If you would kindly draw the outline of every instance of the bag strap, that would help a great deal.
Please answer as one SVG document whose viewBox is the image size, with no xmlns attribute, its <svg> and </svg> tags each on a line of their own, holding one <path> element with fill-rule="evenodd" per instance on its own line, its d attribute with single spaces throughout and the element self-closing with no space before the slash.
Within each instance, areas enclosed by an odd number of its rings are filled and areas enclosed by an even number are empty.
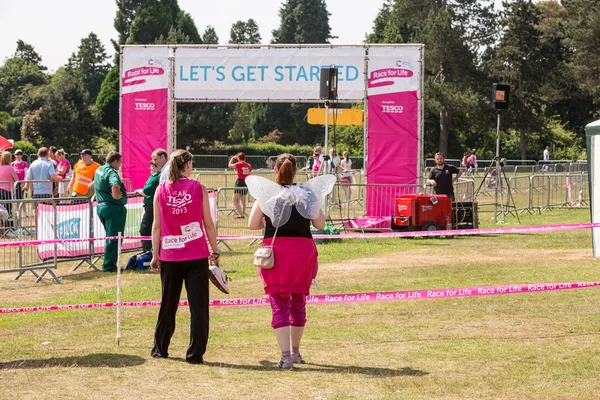
<svg viewBox="0 0 600 400">
<path fill-rule="evenodd" d="M 277 233 L 279 227 L 277 226 L 273 237 L 272 240 L 271 245 L 269 247 L 273 248 L 275 240 Z"/>
</svg>

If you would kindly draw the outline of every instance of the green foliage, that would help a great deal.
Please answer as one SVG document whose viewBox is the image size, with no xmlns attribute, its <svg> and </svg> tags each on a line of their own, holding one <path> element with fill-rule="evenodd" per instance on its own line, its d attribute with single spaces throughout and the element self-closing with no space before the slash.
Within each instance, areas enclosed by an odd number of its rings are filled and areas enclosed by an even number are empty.
<svg viewBox="0 0 600 400">
<path fill-rule="evenodd" d="M 112 128 L 102 127 L 100 135 L 92 138 L 92 145 L 88 147 L 91 149 L 94 154 L 107 154 L 111 151 L 117 151 L 119 143 L 119 135 L 117 130 Z"/>
<path fill-rule="evenodd" d="M 18 98 L 21 94 L 23 88 L 30 86 L 38 86 L 43 84 L 47 81 L 47 77 L 44 71 L 46 68 L 40 65 L 41 58 L 33 49 L 33 47 L 19 40 L 17 50 L 13 56 L 5 61 L 4 65 L 0 66 L 0 111 L 5 111 L 14 115 L 13 110 Z"/>
<path fill-rule="evenodd" d="M 38 142 L 68 149 L 78 149 L 87 147 L 93 138 L 100 134 L 100 123 L 87 106 L 87 93 L 79 81 L 64 69 L 60 69 L 54 75 L 49 83 L 33 94 L 39 98 L 33 100 L 43 103 L 42 107 L 28 114 L 24 118 L 21 133 L 23 139 L 33 142 Z"/>
<path fill-rule="evenodd" d="M 189 38 L 187 43 L 195 44 L 199 44 L 203 43 L 202 39 L 197 28 L 193 19 L 190 14 L 183 11 L 180 11 L 177 17 L 176 22 L 176 29 L 184 35 Z M 180 43 L 179 41 L 174 43 Z"/>
<path fill-rule="evenodd" d="M 119 84 L 120 80 L 119 69 L 116 65 L 107 74 L 102 83 L 101 88 L 96 100 L 96 113 L 100 121 L 103 126 L 118 129 L 119 127 Z"/>
<path fill-rule="evenodd" d="M 254 105 L 251 103 L 239 103 L 235 105 L 232 117 L 234 124 L 232 128 L 229 131 L 228 140 L 234 143 L 247 143 L 252 136 L 252 131 L 250 121 L 251 110 Z"/>
<path fill-rule="evenodd" d="M 106 75 L 111 68 L 107 61 L 108 59 L 105 49 L 97 35 L 92 32 L 87 37 L 82 39 L 77 53 L 73 53 L 68 62 L 66 69 L 78 79 L 88 93 L 91 103 L 94 104 L 100 90 L 102 83 Z"/>
<path fill-rule="evenodd" d="M 0 136 L 2 136 L 4 138 L 8 138 L 8 132 L 6 128 L 3 124 L 0 123 Z"/>
<path fill-rule="evenodd" d="M 129 42 L 130 34 L 130 29 L 138 11 L 147 4 L 150 0 L 116 0 L 117 8 L 117 12 L 114 21 L 114 26 L 119 35 L 118 42 L 115 44 L 125 44 Z M 116 49 L 118 53 L 118 45 Z"/>
<path fill-rule="evenodd" d="M 23 117 L 14 117 L 7 120 L 6 120 L 4 124 L 8 132 L 8 136 L 7 137 L 8 139 L 19 140 L 21 137 L 21 126 L 23 121 Z"/>
<path fill-rule="evenodd" d="M 208 25 L 202 37 L 202 43 L 207 44 L 217 44 L 219 43 L 219 39 L 215 29 L 212 26 Z"/>
<path fill-rule="evenodd" d="M 0 124 L 4 124 L 11 118 L 10 114 L 4 111 L 0 111 Z"/>
<path fill-rule="evenodd" d="M 238 21 L 231 26 L 229 44 L 258 44 L 262 41 L 259 31 L 258 26 L 255 20 L 251 19 L 247 21 Z"/>
<path fill-rule="evenodd" d="M 36 154 L 38 149 L 37 145 L 31 142 L 27 141 L 15 141 L 14 144 L 14 150 L 18 149 L 22 150 L 24 154 Z"/>
<path fill-rule="evenodd" d="M 161 35 L 165 38 L 174 22 L 172 11 L 168 6 L 157 0 L 149 0 L 144 7 L 138 11 L 131 25 L 129 43 L 134 44 L 149 44 L 154 43 Z"/>
<path fill-rule="evenodd" d="M 329 22 L 329 18 L 330 14 L 327 10 L 326 4 L 324 0 L 286 0 L 281 7 L 279 11 L 279 15 L 281 19 L 281 23 L 279 28 L 272 31 L 273 39 L 273 43 L 303 43 L 307 44 L 318 43 L 329 43 L 329 39 L 333 38 Z"/>
<path fill-rule="evenodd" d="M 274 156 L 284 153 L 288 153 L 299 156 L 307 155 L 312 153 L 314 147 L 307 145 L 301 145 L 297 144 L 291 145 L 284 145 L 273 143 L 265 143 L 261 144 L 257 143 L 253 143 L 230 145 L 228 145 L 218 141 L 209 146 L 193 146 L 189 149 L 195 153 L 215 155 L 233 155 L 239 152 L 243 152 L 250 155 L 255 155 Z"/>
</svg>

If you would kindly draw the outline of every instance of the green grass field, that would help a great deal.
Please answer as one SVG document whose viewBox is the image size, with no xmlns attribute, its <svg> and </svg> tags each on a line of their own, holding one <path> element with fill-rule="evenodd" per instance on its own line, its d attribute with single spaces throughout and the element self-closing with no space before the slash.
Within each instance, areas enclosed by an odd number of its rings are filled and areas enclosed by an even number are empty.
<svg viewBox="0 0 600 400">
<path fill-rule="evenodd" d="M 600 388 L 600 329 L 597 324 L 600 313 L 600 289 L 593 289 L 471 298 L 308 306 L 308 321 L 301 349 L 306 362 L 290 371 L 277 370 L 278 348 L 270 326 L 270 307 L 211 308 L 211 332 L 204 365 L 191 366 L 183 362 L 189 334 L 189 309 L 180 309 L 177 328 L 170 349 L 171 359 L 156 360 L 149 357 L 158 307 L 123 308 L 122 315 L 122 338 L 119 346 L 116 342 L 115 309 L 90 309 L 0 315 L 0 399 L 115 399 L 120 398 L 297 399 L 532 399 L 597 398 Z M 592 259 L 590 230 L 543 234 L 482 236 L 447 239 L 405 239 L 353 240 L 320 244 L 319 288 L 313 294 L 445 288 L 484 285 L 598 281 L 598 263 Z M 90 303 L 116 301 L 115 275 L 82 270 L 71 273 L 66 262 L 56 272 L 64 278 L 61 285 L 46 281 L 35 285 L 31 274 L 13 282 L 8 274 L 0 275 L 1 307 Z M 222 266 L 230 275 L 232 294 L 228 296 L 211 287 L 211 298 L 229 298 L 262 296 L 261 282 L 251 262 L 256 245 L 232 241 L 234 252 L 222 255 Z M 122 274 L 122 301 L 160 300 L 160 279 L 155 273 L 127 273 Z M 553 210 L 538 215 L 522 214 L 522 225 L 589 222 L 589 210 Z M 481 226 L 493 226 L 488 217 L 481 219 Z M 509 216 L 507 225 L 517 221 Z"/>
</svg>

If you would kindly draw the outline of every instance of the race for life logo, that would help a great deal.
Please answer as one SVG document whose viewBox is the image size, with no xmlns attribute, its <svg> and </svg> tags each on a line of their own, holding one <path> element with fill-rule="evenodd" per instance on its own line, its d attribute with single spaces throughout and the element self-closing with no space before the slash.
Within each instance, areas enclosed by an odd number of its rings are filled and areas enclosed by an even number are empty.
<svg viewBox="0 0 600 400">
<path fill-rule="evenodd" d="M 407 210 L 408 208 L 408 206 L 404 205 L 398 205 L 398 211 L 400 211 Z"/>
<path fill-rule="evenodd" d="M 428 211 L 433 209 L 433 206 L 421 206 L 422 210 L 422 212 Z"/>
<path fill-rule="evenodd" d="M 57 239 L 77 239 L 81 238 L 80 233 L 80 228 L 81 218 L 71 218 L 71 219 L 61 222 L 56 226 L 57 235 Z M 50 223 L 52 231 L 54 229 L 54 225 Z"/>
<path fill-rule="evenodd" d="M 203 237 L 203 232 L 199 222 L 194 222 L 180 227 L 183 235 L 176 235 L 164 236 L 162 239 L 162 249 L 174 249 L 185 248 L 185 244 Z"/>
<path fill-rule="evenodd" d="M 126 71 L 122 80 L 122 86 L 124 87 L 143 84 L 147 82 L 147 78 L 154 76 L 164 75 L 165 71 L 163 68 L 152 66 L 144 66 L 142 67 L 134 68 Z M 153 63 L 157 60 L 148 60 Z"/>
<path fill-rule="evenodd" d="M 412 67 L 408 62 L 402 60 L 398 60 L 395 67 L 379 69 L 371 72 L 368 81 L 368 87 L 371 88 L 394 85 L 394 79 L 410 78 L 414 75 Z"/>
</svg>

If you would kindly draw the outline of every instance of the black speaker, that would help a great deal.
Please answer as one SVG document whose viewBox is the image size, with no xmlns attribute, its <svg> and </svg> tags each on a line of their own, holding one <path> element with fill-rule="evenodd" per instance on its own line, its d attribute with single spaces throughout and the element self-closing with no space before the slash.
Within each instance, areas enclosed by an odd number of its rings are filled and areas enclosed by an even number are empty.
<svg viewBox="0 0 600 400">
<path fill-rule="evenodd" d="M 510 89 L 510 85 L 500 84 L 494 83 L 492 89 L 492 94 L 491 98 L 492 102 L 492 108 L 499 109 L 508 109 L 509 103 Z"/>
<path fill-rule="evenodd" d="M 320 73 L 320 99 L 325 100 L 337 100 L 338 69 L 333 67 L 330 68 L 321 68 Z"/>
</svg>

